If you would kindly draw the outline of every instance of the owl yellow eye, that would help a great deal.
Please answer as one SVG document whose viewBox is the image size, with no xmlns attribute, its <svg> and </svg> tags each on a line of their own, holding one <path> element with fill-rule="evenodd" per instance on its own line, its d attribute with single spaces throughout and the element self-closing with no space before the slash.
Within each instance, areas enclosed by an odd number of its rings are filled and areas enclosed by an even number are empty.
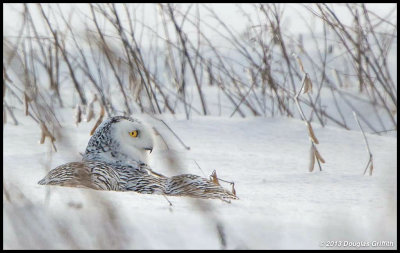
<svg viewBox="0 0 400 253">
<path fill-rule="evenodd" d="M 130 136 L 131 136 L 135 138 L 138 136 L 138 131 L 136 130 L 129 132 Z"/>
</svg>

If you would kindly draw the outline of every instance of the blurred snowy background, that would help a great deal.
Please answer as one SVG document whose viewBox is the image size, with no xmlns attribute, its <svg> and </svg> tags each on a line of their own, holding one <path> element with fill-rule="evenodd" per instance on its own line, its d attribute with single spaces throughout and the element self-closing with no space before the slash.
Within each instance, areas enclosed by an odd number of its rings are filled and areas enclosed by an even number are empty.
<svg viewBox="0 0 400 253">
<path fill-rule="evenodd" d="M 112 249 L 201 249 L 297 249 L 342 248 L 397 248 L 397 4 L 68 4 L 3 4 L 3 235 L 3 248 L 8 249 Z M 234 182 L 239 200 L 228 204 L 218 200 L 199 200 L 171 197 L 172 207 L 163 197 L 119 192 L 107 192 L 61 187 L 45 187 L 36 184 L 48 171 L 63 163 L 80 160 L 95 123 L 111 115 L 128 115 L 144 118 L 154 126 L 168 144 L 168 149 L 161 140 L 149 159 L 154 170 L 170 176 L 180 173 L 191 173 L 208 177 L 215 168 L 220 178 Z M 162 119 L 190 149 L 186 148 L 158 119 Z"/>
</svg>

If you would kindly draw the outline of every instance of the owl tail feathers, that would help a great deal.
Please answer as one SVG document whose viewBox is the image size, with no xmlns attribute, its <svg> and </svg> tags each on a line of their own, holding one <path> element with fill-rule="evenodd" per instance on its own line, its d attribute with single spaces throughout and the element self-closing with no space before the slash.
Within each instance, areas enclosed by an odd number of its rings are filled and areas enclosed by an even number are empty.
<svg viewBox="0 0 400 253">
<path fill-rule="evenodd" d="M 47 184 L 46 179 L 46 177 L 44 178 L 39 181 L 38 182 L 39 185 L 46 185 Z"/>
<path fill-rule="evenodd" d="M 38 182 L 39 185 L 62 185 L 62 183 L 56 180 L 52 179 L 47 175 L 48 176 L 46 176 L 42 179 L 39 181 Z"/>
<path fill-rule="evenodd" d="M 101 181 L 97 180 L 98 171 L 104 171 L 104 175 L 108 172 L 108 168 L 104 168 L 101 163 L 79 162 L 72 162 L 62 165 L 61 165 L 50 171 L 48 173 L 45 177 L 38 182 L 39 185 L 55 185 L 71 187 L 78 187 L 95 189 L 114 190 L 110 182 L 110 185 L 106 185 L 110 181 L 114 179 L 112 174 L 108 174 L 101 178 L 106 178 L 109 180 L 103 180 Z"/>
<path fill-rule="evenodd" d="M 187 174 L 183 174 L 169 178 L 166 183 L 165 194 L 175 196 L 186 196 L 198 198 L 215 198 L 223 200 L 232 199 L 239 199 L 234 192 L 231 192 L 225 189 L 214 181 L 206 179 L 196 175 Z"/>
<path fill-rule="evenodd" d="M 38 182 L 39 185 L 63 185 L 61 184 L 63 183 L 56 179 L 58 178 L 53 178 L 52 175 L 54 173 L 50 172 L 49 174 L 44 177 L 44 178 L 39 181 Z"/>
</svg>

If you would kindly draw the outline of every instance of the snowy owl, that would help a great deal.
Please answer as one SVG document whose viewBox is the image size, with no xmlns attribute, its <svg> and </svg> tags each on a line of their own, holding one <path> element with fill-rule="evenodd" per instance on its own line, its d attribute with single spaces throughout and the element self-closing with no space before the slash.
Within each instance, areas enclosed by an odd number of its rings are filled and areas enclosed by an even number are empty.
<svg viewBox="0 0 400 253">
<path fill-rule="evenodd" d="M 171 177 L 166 177 L 151 170 L 147 163 L 148 153 L 151 153 L 153 146 L 153 136 L 150 128 L 138 120 L 129 117 L 121 116 L 115 116 L 104 121 L 97 129 L 89 141 L 81 162 L 71 162 L 57 167 L 49 172 L 47 176 L 38 182 L 40 185 L 55 185 L 90 188 L 98 190 L 129 191 L 135 191 L 140 193 L 155 194 L 161 194 L 177 196 L 186 196 L 202 198 L 237 199 L 236 194 L 225 189 L 213 181 L 196 175 L 184 174 Z"/>
</svg>

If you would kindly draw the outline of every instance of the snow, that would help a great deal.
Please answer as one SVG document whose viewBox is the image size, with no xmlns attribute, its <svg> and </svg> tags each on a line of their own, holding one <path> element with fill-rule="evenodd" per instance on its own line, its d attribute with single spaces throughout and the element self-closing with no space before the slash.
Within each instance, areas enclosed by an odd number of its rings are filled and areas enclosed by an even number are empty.
<svg viewBox="0 0 400 253">
<path fill-rule="evenodd" d="M 308 172 L 310 143 L 305 124 L 298 119 L 254 117 L 241 118 L 237 117 L 192 116 L 191 120 L 186 120 L 184 115 L 162 115 L 161 117 L 191 149 L 187 151 L 162 124 L 151 121 L 166 139 L 171 151 L 166 150 L 160 141 L 150 156 L 150 166 L 156 171 L 170 176 L 182 173 L 191 173 L 208 177 L 215 168 L 219 178 L 235 182 L 235 188 L 239 199 L 228 203 L 218 200 L 199 200 L 182 197 L 168 197 L 171 207 L 162 195 L 145 195 L 132 192 L 112 192 L 63 187 L 38 185 L 37 181 L 44 177 L 48 170 L 67 162 L 80 160 L 79 152 L 83 151 L 90 137 L 89 133 L 95 122 L 83 122 L 76 127 L 73 119 L 73 109 L 60 109 L 63 139 L 56 139 L 58 152 L 52 152 L 48 140 L 42 145 L 38 144 L 40 133 L 38 126 L 16 110 L 19 126 L 4 124 L 3 180 L 10 199 L 3 196 L 3 249 L 98 249 L 102 248 L 143 249 L 315 249 L 327 248 L 322 243 L 336 242 L 351 243 L 350 249 L 361 248 L 363 243 L 390 242 L 394 245 L 382 249 L 397 249 L 397 141 L 396 137 L 367 134 L 374 161 L 373 175 L 362 175 L 369 158 L 361 132 L 354 130 L 350 131 L 331 126 L 322 127 L 313 122 L 313 127 L 319 142 L 317 146 L 326 163 L 322 165 L 322 172 L 316 164 L 314 172 Z M 167 167 L 170 155 L 180 159 L 174 168 Z"/>
<path fill-rule="evenodd" d="M 190 149 L 186 149 L 162 123 L 147 116 L 134 114 L 153 124 L 165 139 L 170 149 L 158 137 L 156 146 L 150 156 L 150 165 L 153 170 L 168 176 L 189 173 L 208 177 L 215 169 L 220 179 L 234 182 L 238 199 L 228 203 L 218 200 L 200 200 L 183 197 L 167 197 L 171 204 L 161 195 L 146 195 L 130 192 L 95 191 L 88 189 L 37 185 L 38 181 L 44 177 L 50 169 L 65 163 L 80 160 L 89 139 L 94 120 L 75 125 L 74 112 L 78 97 L 72 83 L 67 78 L 60 81 L 60 90 L 65 108 L 58 108 L 49 90 L 46 71 L 37 67 L 37 82 L 44 103 L 52 105 L 62 126 L 56 140 L 57 152 L 53 151 L 48 139 L 43 145 L 39 144 L 41 131 L 38 124 L 24 115 L 22 105 L 12 96 L 6 94 L 5 99 L 12 108 L 19 122 L 16 127 L 8 115 L 7 124 L 3 124 L 3 249 L 319 249 L 336 248 L 397 249 L 397 129 L 397 122 L 392 122 L 384 107 L 373 104 L 366 94 L 359 93 L 351 78 L 343 81 L 344 87 L 337 87 L 336 98 L 325 81 L 320 88 L 319 73 L 310 73 L 315 87 L 311 93 L 300 95 L 302 101 L 315 101 L 328 114 L 351 129 L 347 131 L 325 116 L 320 115 L 324 128 L 311 107 L 301 103 L 307 119 L 311 119 L 313 128 L 319 141 L 317 147 L 325 162 L 320 172 L 317 163 L 313 172 L 309 172 L 310 142 L 305 124 L 301 120 L 294 103 L 287 103 L 295 118 L 265 117 L 276 111 L 277 99 L 273 94 L 263 96 L 258 88 L 247 94 L 248 101 L 262 116 L 255 118 L 243 102 L 239 108 L 247 117 L 242 119 L 238 111 L 229 117 L 236 107 L 217 86 L 208 86 L 205 74 L 201 83 L 208 116 L 200 116 L 202 110 L 197 88 L 189 75 L 186 81 L 186 98 L 191 107 L 187 120 L 182 102 L 175 105 L 176 93 L 166 88 L 177 115 L 162 114 L 157 116 L 166 122 Z M 285 8 L 287 16 L 282 22 L 290 34 L 305 34 L 309 32 L 304 20 L 313 21 L 311 17 L 292 19 L 306 14 L 296 5 L 290 5 Z M 241 16 L 234 5 L 212 4 L 218 16 L 239 33 L 250 24 L 232 16 Z M 120 113 L 124 110 L 122 94 L 112 75 L 104 74 L 102 82 L 107 96 Z M 217 24 L 203 28 L 220 52 L 238 62 L 247 63 L 221 36 L 212 36 Z M 20 14 L 23 6 L 7 4 L 5 13 L 13 22 L 5 26 L 5 34 L 10 36 L 19 34 Z M 356 109 L 373 155 L 373 176 L 363 175 L 369 157 L 362 135 L 352 113 Z M 340 51 L 333 40 L 335 51 L 327 59 L 331 68 L 346 74 L 351 66 L 343 65 Z M 139 5 L 138 19 L 151 26 L 157 20 L 153 13 L 157 6 Z M 71 23 L 78 35 L 86 18 L 82 19 L 88 6 L 82 6 L 79 12 L 73 12 Z M 389 13 L 393 5 L 370 5 L 381 18 L 396 19 L 398 14 Z M 22 68 L 16 65 L 7 72 L 18 89 L 25 89 L 20 79 Z M 397 79 L 397 55 L 388 54 L 388 63 L 395 84 Z M 251 84 L 241 63 L 231 73 Z M 151 56 L 146 46 L 154 41 L 143 39 L 142 54 Z M 84 93 L 90 102 L 95 93 L 88 84 Z M 63 15 L 74 9 L 74 5 L 61 5 Z M 159 54 L 158 72 L 163 73 L 163 54 Z M 171 76 L 161 74 L 156 78 L 164 78 L 161 83 L 167 86 Z M 34 20 L 41 20 L 35 6 L 31 11 Z M 317 35 L 322 26 L 317 22 L 311 22 Z M 266 103 L 257 104 L 255 97 L 266 98 Z M 311 71 L 315 67 L 307 66 L 307 60 L 302 58 L 306 70 Z M 283 78 L 278 71 L 274 76 L 283 84 Z M 245 95 L 251 86 L 242 85 L 242 91 Z M 397 112 L 397 105 L 388 104 L 390 110 Z M 87 78 L 78 73 L 77 78 L 84 83 Z M 61 65 L 62 78 L 69 71 Z M 249 11 L 255 11 L 252 6 L 242 5 Z M 303 43 L 310 48 L 315 47 L 314 43 Z M 257 24 L 258 15 L 250 15 Z M 231 185 L 222 182 L 223 186 L 230 190 Z M 305 42 L 312 35 L 304 35 Z M 43 25 L 37 25 L 40 34 Z M 345 7 L 336 6 L 335 11 Z M 94 108 L 98 116 L 97 103 Z M 302 84 L 298 79 L 297 88 Z M 128 99 L 136 99 L 128 94 Z M 206 23 L 213 24 L 210 18 Z"/>
</svg>

